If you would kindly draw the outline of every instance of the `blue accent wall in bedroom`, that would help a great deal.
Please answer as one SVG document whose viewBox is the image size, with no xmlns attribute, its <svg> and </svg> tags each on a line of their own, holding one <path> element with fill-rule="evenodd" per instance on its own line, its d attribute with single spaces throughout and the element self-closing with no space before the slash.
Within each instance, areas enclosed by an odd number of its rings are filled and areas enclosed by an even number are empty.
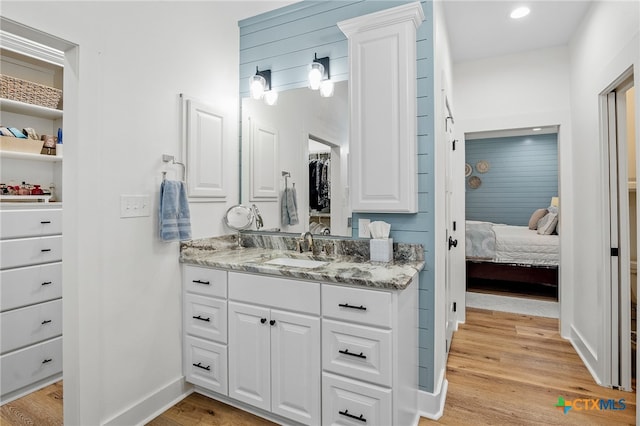
<svg viewBox="0 0 640 426">
<path fill-rule="evenodd" d="M 467 177 L 466 194 L 466 219 L 523 226 L 528 224 L 530 216 L 536 209 L 548 207 L 553 196 L 558 196 L 558 171 L 557 134 L 537 135 L 466 140 L 466 162 L 472 166 L 473 170 L 472 176 L 478 176 L 482 181 L 481 187 L 474 189 L 470 188 Z M 477 161 L 486 160 L 491 167 L 487 173 L 479 173 L 476 168 Z"/>
<path fill-rule="evenodd" d="M 411 2 L 402 0 L 386 1 L 371 0 L 351 1 L 304 1 L 240 21 L 240 97 L 248 97 L 248 78 L 255 73 L 256 65 L 261 69 L 271 69 L 273 86 L 278 90 L 306 87 L 307 67 L 315 52 L 320 57 L 327 56 L 331 58 L 331 78 L 336 81 L 348 80 L 348 41 L 336 25 L 337 22 Z M 434 140 L 433 33 L 433 9 L 432 0 L 421 2 L 426 19 L 418 29 L 417 38 L 417 68 L 418 180 L 419 214 L 353 214 L 353 237 L 358 236 L 358 219 L 383 220 L 391 224 L 391 237 L 397 242 L 416 243 L 424 245 L 426 266 L 419 276 L 419 385 L 422 390 L 433 392 L 434 333 L 433 329 L 434 283 L 434 239 L 433 154 Z"/>
</svg>

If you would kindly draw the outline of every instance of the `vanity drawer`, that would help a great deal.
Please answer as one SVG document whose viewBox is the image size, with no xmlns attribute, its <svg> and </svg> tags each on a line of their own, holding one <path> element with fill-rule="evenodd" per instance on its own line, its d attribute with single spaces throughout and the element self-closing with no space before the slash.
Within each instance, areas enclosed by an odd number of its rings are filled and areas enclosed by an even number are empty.
<svg viewBox="0 0 640 426">
<path fill-rule="evenodd" d="M 323 386 L 322 418 L 323 424 L 332 425 L 392 425 L 392 390 L 325 373 L 323 373 Z"/>
<path fill-rule="evenodd" d="M 229 272 L 229 299 L 277 308 L 300 312 L 311 315 L 320 315 L 320 284 L 316 283 L 257 275 Z"/>
<path fill-rule="evenodd" d="M 183 370 L 187 382 L 201 386 L 207 389 L 221 394 L 228 395 L 227 374 L 227 347 L 222 345 L 192 337 L 188 335 L 185 339 L 185 362 Z"/>
<path fill-rule="evenodd" d="M 0 238 L 5 239 L 35 236 L 53 235 L 62 233 L 62 209 L 35 209 L 33 210 L 20 210 L 0 211 Z"/>
<path fill-rule="evenodd" d="M 0 385 L 3 395 L 62 372 L 62 336 L 54 339 L 7 354 L 0 356 L 0 371 L 2 371 Z"/>
<path fill-rule="evenodd" d="M 2 297 L 0 299 L 0 311 L 3 311 L 33 304 L 62 297 L 62 262 L 54 263 L 0 271 L 0 293 Z"/>
<path fill-rule="evenodd" d="M 325 284 L 322 289 L 322 312 L 324 316 L 347 321 L 383 327 L 391 327 L 391 311 L 392 295 L 388 292 L 378 291 L 349 287 L 331 285 Z"/>
<path fill-rule="evenodd" d="M 62 236 L 47 236 L 49 237 L 27 238 L 0 241 L 0 253 L 3 253 L 0 257 L 0 268 L 2 269 L 54 262 L 62 260 Z"/>
<path fill-rule="evenodd" d="M 378 384 L 384 386 L 392 386 L 392 374 L 391 363 L 392 357 L 391 342 L 392 330 L 384 330 L 341 322 L 322 319 L 322 347 L 323 370 Z"/>
<path fill-rule="evenodd" d="M 0 314 L 0 327 L 2 334 L 0 340 L 0 352 L 4 353 L 42 341 L 62 334 L 62 299 L 52 301 L 43 303 L 9 311 Z"/>
<path fill-rule="evenodd" d="M 184 265 L 184 283 L 185 291 L 204 295 L 225 298 L 227 297 L 227 272 L 209 268 L 186 265 Z"/>
<path fill-rule="evenodd" d="M 185 299 L 184 320 L 185 330 L 188 334 L 216 341 L 223 343 L 227 343 L 227 304 L 226 300 L 191 294 L 186 294 Z"/>
</svg>

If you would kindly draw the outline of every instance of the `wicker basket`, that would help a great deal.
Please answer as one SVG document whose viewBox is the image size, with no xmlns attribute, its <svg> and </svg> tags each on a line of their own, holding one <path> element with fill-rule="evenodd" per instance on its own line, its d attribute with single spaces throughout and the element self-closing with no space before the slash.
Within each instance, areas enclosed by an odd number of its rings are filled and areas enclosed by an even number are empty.
<svg viewBox="0 0 640 426">
<path fill-rule="evenodd" d="M 62 90 L 31 82 L 5 75 L 0 75 L 0 98 L 3 98 L 17 101 L 41 106 L 56 109 L 59 103 L 62 95 Z"/>
</svg>

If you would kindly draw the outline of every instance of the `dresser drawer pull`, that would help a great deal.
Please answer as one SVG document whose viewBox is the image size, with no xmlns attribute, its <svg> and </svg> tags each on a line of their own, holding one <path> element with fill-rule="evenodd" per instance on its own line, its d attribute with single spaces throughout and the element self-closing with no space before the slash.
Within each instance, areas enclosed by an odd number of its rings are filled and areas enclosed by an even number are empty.
<svg viewBox="0 0 640 426">
<path fill-rule="evenodd" d="M 52 322 L 52 320 L 45 320 L 40 324 L 44 325 Z"/>
<path fill-rule="evenodd" d="M 197 316 L 193 316 L 192 318 L 203 321 L 208 322 L 210 322 L 210 318 L 204 318 L 199 315 Z"/>
<path fill-rule="evenodd" d="M 348 414 L 348 410 L 345 409 L 344 412 L 339 411 L 339 414 L 356 420 L 367 423 L 366 422 L 367 420 L 363 416 L 363 414 L 359 415 L 361 416 L 356 416 L 349 413 Z"/>
<path fill-rule="evenodd" d="M 44 224 L 49 224 L 52 222 L 50 221 L 42 221 L 39 223 Z"/>
<path fill-rule="evenodd" d="M 53 360 L 50 358 L 48 359 L 46 359 L 42 361 L 42 364 L 45 364 L 50 362 Z"/>
<path fill-rule="evenodd" d="M 367 356 L 362 354 L 364 353 L 362 352 L 359 354 L 349 352 L 348 348 L 344 350 L 339 350 L 338 352 L 342 354 L 360 358 L 365 359 L 367 358 Z"/>
<path fill-rule="evenodd" d="M 208 281 L 197 280 L 193 280 L 193 283 L 206 285 L 210 285 L 210 282 Z"/>
<path fill-rule="evenodd" d="M 52 284 L 52 281 L 45 281 L 47 282 L 43 282 L 41 285 L 43 286 Z"/>
<path fill-rule="evenodd" d="M 210 371 L 210 366 L 203 366 L 199 361 L 197 364 L 193 363 L 192 365 L 196 367 L 200 368 L 207 371 Z"/>
<path fill-rule="evenodd" d="M 50 249 L 41 249 L 41 252 L 49 252 L 52 250 Z"/>
<path fill-rule="evenodd" d="M 358 306 L 351 305 L 347 303 L 343 304 L 338 304 L 339 307 L 354 309 L 361 310 L 367 310 L 367 308 L 362 305 Z"/>
</svg>

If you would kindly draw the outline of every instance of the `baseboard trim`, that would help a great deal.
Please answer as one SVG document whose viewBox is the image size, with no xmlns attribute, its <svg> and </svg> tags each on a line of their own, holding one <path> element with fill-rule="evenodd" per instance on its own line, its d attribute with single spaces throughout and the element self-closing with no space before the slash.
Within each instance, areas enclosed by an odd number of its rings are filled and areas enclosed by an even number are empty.
<svg viewBox="0 0 640 426">
<path fill-rule="evenodd" d="M 105 426 L 130 425 L 142 425 L 146 424 L 159 415 L 193 392 L 193 386 L 185 382 L 184 377 L 180 377 L 167 385 L 142 399 L 129 407 L 122 412 L 102 424 Z"/>
<path fill-rule="evenodd" d="M 420 390 L 418 392 L 418 409 L 420 416 L 433 420 L 437 420 L 443 415 L 448 387 L 448 381 L 444 378 L 439 387 L 441 390 L 437 393 L 432 393 Z"/>
</svg>

